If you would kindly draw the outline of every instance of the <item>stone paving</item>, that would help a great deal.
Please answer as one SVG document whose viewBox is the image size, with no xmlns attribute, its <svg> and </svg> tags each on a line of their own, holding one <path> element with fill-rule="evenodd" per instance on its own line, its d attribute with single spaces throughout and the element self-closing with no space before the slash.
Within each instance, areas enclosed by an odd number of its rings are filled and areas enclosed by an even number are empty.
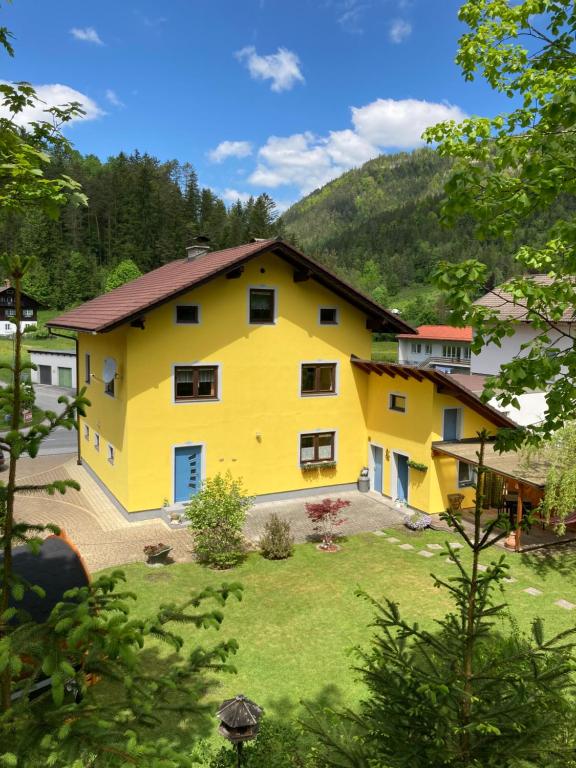
<svg viewBox="0 0 576 768">
<path fill-rule="evenodd" d="M 352 491 L 335 494 L 328 494 L 302 497 L 281 501 L 258 503 L 250 510 L 245 528 L 245 534 L 252 542 L 257 543 L 263 534 L 265 524 L 272 513 L 276 513 L 279 517 L 290 522 L 292 533 L 297 543 L 316 540 L 318 536 L 313 529 L 313 525 L 306 515 L 305 503 L 309 501 L 317 501 L 322 498 L 341 499 L 350 501 L 350 506 L 342 510 L 341 516 L 346 519 L 345 523 L 337 529 L 339 535 L 346 536 L 361 532 L 377 532 L 384 528 L 403 528 L 403 513 L 395 508 L 391 503 L 374 494 Z"/>
<path fill-rule="evenodd" d="M 191 538 L 186 528 L 173 528 L 162 519 L 130 521 L 124 517 L 85 468 L 77 464 L 73 455 L 44 455 L 33 459 L 23 458 L 18 465 L 18 484 L 36 485 L 67 479 L 77 480 L 81 487 L 80 491 L 70 489 L 63 495 L 58 494 L 51 496 L 33 491 L 20 495 L 16 503 L 16 519 L 39 524 L 55 523 L 69 535 L 80 551 L 89 569 L 93 572 L 104 568 L 144 560 L 143 548 L 146 544 L 165 543 L 172 545 L 171 557 L 176 563 L 192 560 Z M 343 536 L 361 532 L 379 531 L 383 528 L 401 528 L 403 515 L 390 504 L 370 494 L 348 492 L 331 496 L 349 500 L 352 504 L 342 512 L 347 521 L 337 532 Z M 265 523 L 273 511 L 290 521 L 295 540 L 299 543 L 317 538 L 312 526 L 305 513 L 305 501 L 320 498 L 311 496 L 288 501 L 257 504 L 249 513 L 245 531 L 246 538 L 256 545 L 263 532 Z"/>
<path fill-rule="evenodd" d="M 161 542 L 173 545 L 172 557 L 176 561 L 190 560 L 190 536 L 186 530 L 173 530 L 162 520 L 131 522 L 127 521 L 85 469 L 77 465 L 75 459 L 67 455 L 44 455 L 33 459 L 23 458 L 18 465 L 18 484 L 36 485 L 64 479 L 76 479 L 81 485 L 80 491 L 70 489 L 63 495 L 57 494 L 50 496 L 35 491 L 18 496 L 15 507 L 16 519 L 39 524 L 54 523 L 66 531 L 80 551 L 91 572 L 107 567 L 143 560 L 143 546 Z"/>
</svg>

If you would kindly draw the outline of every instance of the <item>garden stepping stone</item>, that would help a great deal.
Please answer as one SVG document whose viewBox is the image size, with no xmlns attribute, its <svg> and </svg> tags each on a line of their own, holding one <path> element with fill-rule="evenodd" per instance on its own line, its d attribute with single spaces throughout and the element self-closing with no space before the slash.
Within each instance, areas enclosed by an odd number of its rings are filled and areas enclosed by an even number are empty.
<svg viewBox="0 0 576 768">
<path fill-rule="evenodd" d="M 575 608 L 576 608 L 576 605 L 570 602 L 563 599 L 560 599 L 554 603 L 556 606 L 561 607 L 567 610 L 571 610 Z"/>
<path fill-rule="evenodd" d="M 532 596 L 539 596 L 543 594 L 542 591 L 532 587 L 529 587 L 523 590 L 523 591 L 528 594 Z"/>
<path fill-rule="evenodd" d="M 451 557 L 447 557 L 449 558 L 446 558 L 446 563 L 452 564 L 456 564 L 456 560 Z"/>
<path fill-rule="evenodd" d="M 388 536 L 389 535 L 382 531 L 373 531 L 374 535 L 384 537 Z"/>
<path fill-rule="evenodd" d="M 480 564 L 478 564 L 478 570 L 482 572 L 486 572 L 488 570 L 488 566 Z"/>
<path fill-rule="evenodd" d="M 434 553 L 427 550 L 422 550 L 418 552 L 418 555 L 428 558 L 433 557 L 434 555 Z"/>
<path fill-rule="evenodd" d="M 400 540 L 396 538 L 392 537 L 390 537 L 386 539 L 389 543 L 396 544 L 400 542 Z"/>
<path fill-rule="evenodd" d="M 515 583 L 516 581 L 517 580 L 511 577 L 505 577 L 503 580 L 504 582 L 508 584 Z"/>
<path fill-rule="evenodd" d="M 414 548 L 414 546 L 408 543 L 404 543 L 399 546 L 400 549 L 405 550 L 413 550 Z"/>
<path fill-rule="evenodd" d="M 427 544 L 428 549 L 433 550 L 440 550 L 442 549 L 442 545 L 434 543 L 431 543 Z"/>
<path fill-rule="evenodd" d="M 459 549 L 463 548 L 464 545 L 459 542 L 450 542 L 449 545 L 450 548 L 455 549 Z"/>
</svg>

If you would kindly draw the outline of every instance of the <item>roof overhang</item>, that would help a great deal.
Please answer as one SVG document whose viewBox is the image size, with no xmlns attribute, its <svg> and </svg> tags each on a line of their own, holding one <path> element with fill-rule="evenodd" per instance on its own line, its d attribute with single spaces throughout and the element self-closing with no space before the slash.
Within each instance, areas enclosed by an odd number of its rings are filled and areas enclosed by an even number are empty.
<svg viewBox="0 0 576 768">
<path fill-rule="evenodd" d="M 484 445 L 484 465 L 491 471 L 501 476 L 538 489 L 543 491 L 549 465 L 532 459 L 528 464 L 522 455 L 513 452 L 503 453 L 496 451 L 493 441 L 487 441 Z M 450 457 L 467 464 L 478 466 L 479 462 L 478 454 L 481 447 L 481 442 L 475 439 L 456 441 L 440 441 L 432 443 L 433 453 Z"/>
<path fill-rule="evenodd" d="M 45 323 L 49 327 L 60 328 L 87 333 L 105 333 L 141 318 L 145 314 L 221 276 L 233 272 L 252 260 L 266 253 L 272 253 L 282 258 L 295 268 L 294 282 L 302 282 L 312 279 L 330 290 L 364 313 L 367 319 L 366 325 L 369 330 L 393 334 L 404 333 L 414 333 L 415 329 L 388 310 L 384 309 L 370 298 L 349 284 L 325 267 L 282 240 L 265 241 L 258 247 L 206 275 L 200 279 L 184 285 L 158 299 L 116 318 L 112 321 L 91 327 L 65 322 L 65 314 L 61 323 L 58 318 Z"/>
<path fill-rule="evenodd" d="M 449 374 L 444 374 L 434 369 L 422 368 L 394 363 L 386 363 L 367 360 L 363 360 L 353 355 L 350 360 L 354 366 L 368 373 L 374 373 L 380 376 L 385 375 L 393 378 L 398 377 L 405 380 L 412 379 L 419 381 L 427 380 L 433 383 L 437 388 L 438 393 L 450 395 L 456 398 L 483 417 L 497 428 L 518 429 L 519 425 L 501 412 L 485 403 L 475 394 L 452 379 Z"/>
</svg>

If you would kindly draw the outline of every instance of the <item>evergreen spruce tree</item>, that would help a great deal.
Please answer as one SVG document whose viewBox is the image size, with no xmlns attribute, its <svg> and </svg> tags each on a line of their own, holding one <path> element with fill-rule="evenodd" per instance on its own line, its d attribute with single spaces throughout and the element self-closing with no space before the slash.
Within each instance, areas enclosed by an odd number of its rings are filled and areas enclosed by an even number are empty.
<svg viewBox="0 0 576 768">
<path fill-rule="evenodd" d="M 361 652 L 359 671 L 369 691 L 358 712 L 340 713 L 333 728 L 316 715 L 309 727 L 318 734 L 327 751 L 326 765 L 342 768 L 542 768 L 568 768 L 576 765 L 575 719 L 571 695 L 576 627 L 546 639 L 542 620 L 533 620 L 531 636 L 521 635 L 502 597 L 509 568 L 503 555 L 494 556 L 486 571 L 480 570 L 481 561 L 498 540 L 509 534 L 506 515 L 484 522 L 482 513 L 486 470 L 484 463 L 484 446 L 488 436 L 481 432 L 473 530 L 469 532 L 458 513 L 448 510 L 443 518 L 465 543 L 470 558 L 446 543 L 446 553 L 454 563 L 455 576 L 445 580 L 433 576 L 435 585 L 449 595 L 454 609 L 438 622 L 435 632 L 403 619 L 398 605 L 391 600 L 379 602 L 360 592 L 375 608 L 374 636 L 368 651 Z"/>
</svg>

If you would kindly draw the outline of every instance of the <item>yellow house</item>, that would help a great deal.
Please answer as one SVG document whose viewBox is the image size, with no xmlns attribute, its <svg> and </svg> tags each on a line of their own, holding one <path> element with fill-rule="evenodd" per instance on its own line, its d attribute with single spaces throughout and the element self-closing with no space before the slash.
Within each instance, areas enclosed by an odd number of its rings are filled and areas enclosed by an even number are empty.
<svg viewBox="0 0 576 768">
<path fill-rule="evenodd" d="M 204 478 L 226 470 L 243 479 L 248 492 L 262 499 L 354 488 L 362 466 L 370 465 L 374 489 L 425 511 L 437 512 L 445 508 L 445 496 L 464 481 L 452 459 L 431 458 L 432 443 L 446 433 L 445 425 L 454 425 L 460 437 L 472 437 L 480 427 L 507 426 L 510 422 L 438 372 L 435 381 L 402 365 L 377 368 L 370 361 L 372 331 L 411 332 L 409 326 L 282 240 L 264 240 L 214 253 L 193 245 L 187 255 L 52 320 L 49 326 L 78 332 L 78 383 L 85 386 L 91 407 L 79 424 L 80 458 L 127 512 L 136 512 L 181 503 L 198 491 Z M 407 466 L 410 461 L 430 465 L 426 473 Z"/>
</svg>

